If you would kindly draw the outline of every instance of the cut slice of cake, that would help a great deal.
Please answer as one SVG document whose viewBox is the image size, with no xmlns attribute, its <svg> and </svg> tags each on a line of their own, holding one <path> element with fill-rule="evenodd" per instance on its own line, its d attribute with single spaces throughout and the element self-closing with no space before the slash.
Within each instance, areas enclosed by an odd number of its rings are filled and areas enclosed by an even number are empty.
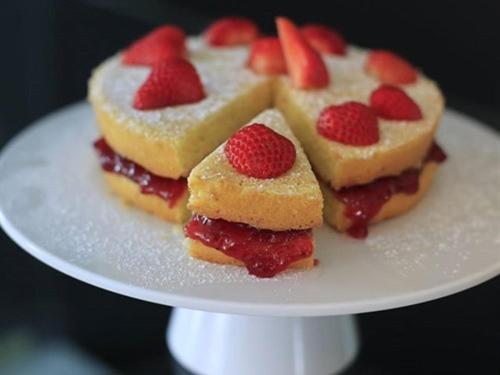
<svg viewBox="0 0 500 375">
<path fill-rule="evenodd" d="M 302 83 L 300 77 L 307 76 L 308 64 L 299 64 L 296 56 L 306 56 L 308 49 L 297 35 L 298 29 L 288 20 L 278 17 L 277 25 L 289 71 L 296 72 L 289 77 L 283 76 L 276 78 L 274 104 L 284 115 L 303 146 L 315 171 L 319 176 L 325 198 L 325 220 L 340 231 L 347 231 L 355 237 L 366 237 L 368 224 L 404 213 L 416 204 L 428 188 L 437 165 L 426 157 L 439 124 L 444 107 L 444 99 L 437 85 L 418 71 L 409 63 L 392 52 L 381 50 L 370 51 L 350 46 L 342 54 L 324 53 L 322 57 L 330 78 L 327 84 L 311 89 Z M 321 40 L 311 44 L 322 52 L 326 50 L 323 46 L 333 42 L 332 35 L 316 31 L 313 36 Z"/>
<path fill-rule="evenodd" d="M 185 230 L 189 254 L 196 258 L 218 263 L 245 265 L 250 273 L 268 278 L 289 267 L 310 268 L 314 262 L 312 228 L 321 224 L 323 202 L 319 186 L 305 155 L 281 114 L 276 110 L 267 110 L 252 120 L 250 125 L 245 126 L 194 168 L 188 179 L 190 194 L 188 206 L 194 213 Z"/>
<path fill-rule="evenodd" d="M 182 31 L 172 26 L 165 26 L 157 29 L 134 43 L 123 52 L 103 62 L 93 73 L 89 83 L 89 99 L 96 115 L 98 125 L 106 144 L 107 153 L 114 153 L 113 160 L 121 159 L 141 170 L 148 181 L 153 180 L 163 186 L 184 186 L 184 194 L 173 201 L 165 191 L 159 194 L 153 189 L 147 188 L 127 171 L 116 172 L 113 168 L 105 169 L 107 182 L 111 189 L 124 200 L 170 221 L 181 222 L 188 218 L 186 177 L 195 165 L 245 123 L 269 106 L 272 101 L 271 81 L 266 77 L 256 75 L 246 67 L 247 50 L 243 47 L 225 48 L 220 49 L 205 45 L 201 48 L 199 38 L 189 38 L 185 46 Z"/>
</svg>

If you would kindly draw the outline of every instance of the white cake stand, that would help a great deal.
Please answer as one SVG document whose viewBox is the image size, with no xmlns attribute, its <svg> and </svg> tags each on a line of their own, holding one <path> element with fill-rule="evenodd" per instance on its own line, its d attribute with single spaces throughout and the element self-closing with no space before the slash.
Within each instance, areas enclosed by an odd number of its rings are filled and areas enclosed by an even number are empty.
<svg viewBox="0 0 500 375">
<path fill-rule="evenodd" d="M 366 241 L 354 240 L 323 227 L 315 232 L 320 265 L 309 272 L 291 271 L 268 281 L 248 276 L 244 269 L 228 266 L 218 266 L 190 259 L 182 248 L 182 232 L 180 228 L 123 205 L 106 191 L 91 144 L 97 135 L 91 110 L 86 104 L 77 104 L 51 115 L 30 127 L 9 143 L 0 156 L 0 224 L 16 243 L 41 261 L 69 275 L 98 287 L 143 300 L 176 307 L 168 331 L 168 344 L 174 356 L 188 369 L 199 374 L 306 374 L 311 375 L 339 372 L 355 358 L 358 343 L 352 314 L 398 307 L 435 299 L 469 288 L 497 275 L 500 269 L 500 140 L 498 136 L 471 119 L 452 111 L 447 112 L 438 138 L 450 156 L 423 202 L 409 214 L 374 227 Z"/>
</svg>

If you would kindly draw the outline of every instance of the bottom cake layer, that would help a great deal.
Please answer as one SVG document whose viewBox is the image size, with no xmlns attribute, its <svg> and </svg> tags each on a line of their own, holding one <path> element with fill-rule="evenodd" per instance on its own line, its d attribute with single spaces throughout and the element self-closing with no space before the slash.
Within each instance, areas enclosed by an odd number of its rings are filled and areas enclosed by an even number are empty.
<svg viewBox="0 0 500 375">
<path fill-rule="evenodd" d="M 220 264 L 224 264 L 240 266 L 244 266 L 243 262 L 231 257 L 216 249 L 205 245 L 199 241 L 187 238 L 186 239 L 186 246 L 188 250 L 189 255 L 194 258 L 214 263 Z M 304 269 L 308 269 L 314 267 L 314 256 L 312 255 L 304 259 L 299 260 L 290 264 L 290 268 Z"/>
<path fill-rule="evenodd" d="M 359 191 L 351 192 L 358 194 L 362 199 L 366 199 L 370 197 L 377 199 L 380 207 L 372 207 L 365 210 L 361 204 L 356 205 L 351 203 L 351 207 L 347 207 L 345 196 L 340 196 L 345 193 L 333 191 L 325 182 L 319 182 L 324 196 L 324 216 L 326 221 L 332 226 L 338 230 L 343 232 L 347 231 L 351 236 L 359 238 L 367 237 L 367 225 L 377 223 L 384 220 L 401 215 L 413 208 L 422 198 L 428 190 L 440 163 L 433 161 L 427 161 L 422 169 L 416 172 L 412 170 L 407 172 L 416 174 L 408 177 L 413 180 L 411 183 L 399 181 L 400 176 L 388 178 L 384 180 L 378 180 L 381 182 L 389 181 L 394 184 L 400 184 L 395 187 L 385 187 L 386 191 L 376 191 L 377 187 L 372 184 L 356 187 Z M 401 191 L 398 193 L 397 188 L 402 186 Z M 350 211 L 351 215 L 347 212 Z"/>
<path fill-rule="evenodd" d="M 167 201 L 154 194 L 144 194 L 141 190 L 140 185 L 124 176 L 109 172 L 103 171 L 107 185 L 113 193 L 114 193 L 126 203 L 133 205 L 168 221 L 181 224 L 187 221 L 191 215 L 187 208 L 187 203 L 189 195 L 187 188 L 171 208 Z"/>
</svg>

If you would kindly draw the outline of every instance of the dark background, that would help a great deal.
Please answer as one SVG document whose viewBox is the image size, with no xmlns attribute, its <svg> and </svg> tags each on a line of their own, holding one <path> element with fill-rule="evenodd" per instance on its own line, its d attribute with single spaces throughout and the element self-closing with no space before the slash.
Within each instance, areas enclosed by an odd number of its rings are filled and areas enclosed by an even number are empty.
<svg viewBox="0 0 500 375">
<path fill-rule="evenodd" d="M 298 22 L 317 21 L 335 26 L 350 41 L 366 47 L 385 47 L 397 51 L 420 67 L 440 84 L 446 95 L 449 106 L 464 112 L 500 130 L 500 51 L 500 3 L 494 1 L 454 2 L 310 1 L 302 2 L 253 0 L 245 2 L 180 0 L 172 1 L 92 1 L 23 0 L 2 3 L 0 10 L 1 46 L 0 63 L 2 78 L 0 89 L 0 147 L 30 122 L 55 109 L 85 97 L 89 71 L 102 60 L 155 25 L 168 22 L 180 25 L 189 33 L 198 33 L 213 19 L 225 14 L 240 14 L 255 18 L 266 32 L 273 32 L 273 17 L 278 14 L 288 15 Z M 165 347 L 164 334 L 169 308 L 129 299 L 87 285 L 65 276 L 30 257 L 0 231 L 0 373 L 9 357 L 27 358 L 56 342 L 67 344 L 88 361 L 99 362 L 111 372 L 130 374 L 149 374 L 184 373 L 170 358 Z M 359 315 L 363 348 L 357 361 L 347 374 L 500 374 L 500 278 L 470 290 L 440 300 L 401 309 Z"/>
</svg>

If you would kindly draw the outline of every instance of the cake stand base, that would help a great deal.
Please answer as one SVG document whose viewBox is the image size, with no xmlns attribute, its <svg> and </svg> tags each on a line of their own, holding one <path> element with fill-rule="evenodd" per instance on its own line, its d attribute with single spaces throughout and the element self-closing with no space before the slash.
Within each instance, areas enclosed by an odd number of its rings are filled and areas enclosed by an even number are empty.
<svg viewBox="0 0 500 375">
<path fill-rule="evenodd" d="M 305 374 L 312 375 L 335 374 L 346 368 L 354 359 L 358 350 L 358 339 L 354 318 L 350 315 L 321 317 L 271 317 L 236 315 L 175 308 L 172 314 L 167 333 L 168 346 L 172 354 L 179 363 L 193 373 L 203 375 L 248 375 L 252 374 L 295 375 Z"/>
</svg>

